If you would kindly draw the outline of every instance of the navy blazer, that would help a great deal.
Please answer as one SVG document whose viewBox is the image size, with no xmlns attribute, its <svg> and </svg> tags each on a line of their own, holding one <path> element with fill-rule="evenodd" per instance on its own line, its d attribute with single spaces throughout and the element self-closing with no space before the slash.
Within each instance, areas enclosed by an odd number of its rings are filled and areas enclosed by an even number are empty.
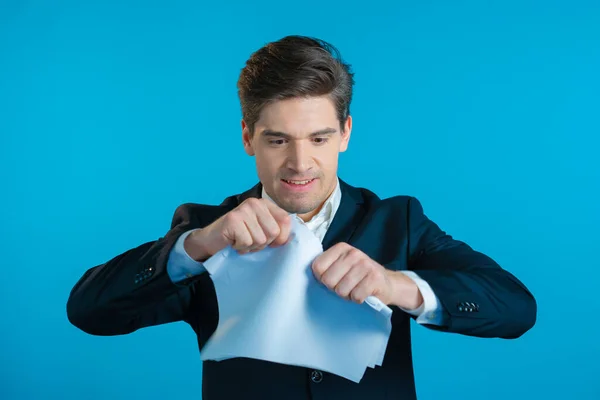
<svg viewBox="0 0 600 400">
<path fill-rule="evenodd" d="M 394 270 L 413 270 L 431 286 L 441 303 L 447 324 L 442 326 L 427 326 L 432 329 L 479 337 L 518 338 L 535 324 L 537 311 L 536 301 L 530 292 L 515 276 L 503 269 L 491 258 L 452 238 L 426 217 L 418 200 L 409 196 L 396 196 L 383 200 L 367 189 L 353 187 L 340 179 L 342 195 L 340 206 L 323 240 L 324 251 L 339 242 L 346 242 L 359 249 L 386 268 Z M 164 237 L 141 245 L 117 256 L 104 264 L 88 269 L 72 289 L 67 304 L 67 314 L 71 323 L 85 332 L 95 335 L 123 335 L 145 327 L 184 320 L 196 333 L 200 351 L 218 325 L 218 309 L 214 286 L 208 274 L 204 273 L 174 284 L 165 270 L 169 253 L 180 235 L 190 229 L 205 227 L 249 198 L 261 196 L 262 187 L 260 182 L 246 192 L 226 198 L 220 206 L 187 203 L 178 207 L 173 218 L 171 228 Z M 392 330 L 382 366 L 368 369 L 358 384 L 335 375 L 320 371 L 245 358 L 203 362 L 202 395 L 203 400 L 248 398 L 253 399 L 323 400 L 328 399 L 416 399 L 411 350 L 410 321 L 412 317 L 393 306 Z"/>
</svg>

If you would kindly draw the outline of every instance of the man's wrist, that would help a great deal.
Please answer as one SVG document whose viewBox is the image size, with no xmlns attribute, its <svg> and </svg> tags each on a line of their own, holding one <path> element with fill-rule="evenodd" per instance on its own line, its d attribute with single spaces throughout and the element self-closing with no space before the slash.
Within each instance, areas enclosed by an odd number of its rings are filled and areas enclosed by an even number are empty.
<svg viewBox="0 0 600 400">
<path fill-rule="evenodd" d="M 387 270 L 386 272 L 390 281 L 392 292 L 390 297 L 391 301 L 389 305 L 393 305 L 406 310 L 417 310 L 423 303 L 423 297 L 416 283 L 409 277 L 398 271 Z"/>
<path fill-rule="evenodd" d="M 211 256 L 202 244 L 204 239 L 202 237 L 203 233 L 201 229 L 197 229 L 187 236 L 184 241 L 184 248 L 186 252 L 190 257 L 196 261 L 201 262 L 205 261 Z"/>
</svg>

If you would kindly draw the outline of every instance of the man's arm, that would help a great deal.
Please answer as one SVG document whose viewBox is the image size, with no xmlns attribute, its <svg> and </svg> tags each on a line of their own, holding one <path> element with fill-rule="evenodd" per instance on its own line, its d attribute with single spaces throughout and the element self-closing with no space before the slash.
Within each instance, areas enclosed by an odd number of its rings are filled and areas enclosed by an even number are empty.
<svg viewBox="0 0 600 400">
<path fill-rule="evenodd" d="M 515 276 L 503 269 L 491 258 L 474 250 L 465 243 L 455 240 L 425 216 L 420 202 L 415 198 L 410 198 L 408 205 L 409 239 L 409 268 L 417 273 L 420 278 L 427 282 L 441 303 L 443 325 L 426 324 L 429 328 L 472 336 L 483 337 L 517 338 L 533 327 L 536 321 L 537 305 L 533 295 Z"/>
<path fill-rule="evenodd" d="M 416 322 L 420 324 L 444 326 L 447 325 L 447 313 L 444 312 L 441 304 L 430 285 L 413 271 L 397 271 L 400 273 L 408 277 L 414 284 L 417 288 L 422 299 L 421 305 L 415 309 L 407 309 L 400 307 L 399 308 L 403 311 L 414 317 Z"/>
<path fill-rule="evenodd" d="M 77 327 L 90 334 L 107 336 L 130 333 L 143 327 L 185 320 L 189 312 L 195 292 L 194 282 L 201 278 L 202 274 L 173 283 L 167 271 L 167 263 L 171 255 L 171 251 L 182 234 L 192 229 L 201 227 L 199 222 L 191 213 L 191 205 L 184 204 L 175 211 L 170 230 L 165 236 L 155 241 L 146 243 L 117 256 L 105 263 L 87 270 L 72 289 L 67 304 L 67 315 L 70 322 Z M 210 206 L 197 206 L 206 208 L 203 212 L 215 213 Z"/>
<path fill-rule="evenodd" d="M 200 274 L 206 272 L 203 263 L 195 260 L 189 255 L 185 248 L 185 242 L 188 236 L 198 229 L 192 229 L 182 234 L 177 240 L 169 254 L 169 257 L 167 263 L 167 272 L 173 283 L 178 283 L 187 278 L 191 278 Z"/>
</svg>

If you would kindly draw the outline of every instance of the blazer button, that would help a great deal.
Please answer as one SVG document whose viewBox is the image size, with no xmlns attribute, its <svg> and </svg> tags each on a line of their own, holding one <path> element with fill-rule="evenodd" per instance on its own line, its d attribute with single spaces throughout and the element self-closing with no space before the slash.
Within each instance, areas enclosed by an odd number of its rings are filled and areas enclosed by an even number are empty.
<svg viewBox="0 0 600 400">
<path fill-rule="evenodd" d="M 314 370 L 311 372 L 311 380 L 315 383 L 319 383 L 322 381 L 323 377 L 322 371 Z"/>
</svg>

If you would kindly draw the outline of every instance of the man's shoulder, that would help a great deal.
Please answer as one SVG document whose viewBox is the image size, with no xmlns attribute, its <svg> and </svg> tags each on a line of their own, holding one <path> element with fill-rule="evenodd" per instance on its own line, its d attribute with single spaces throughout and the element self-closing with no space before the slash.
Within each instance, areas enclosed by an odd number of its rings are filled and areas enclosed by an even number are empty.
<svg viewBox="0 0 600 400">
<path fill-rule="evenodd" d="M 423 210 L 420 201 L 414 196 L 406 194 L 397 194 L 381 198 L 372 191 L 364 188 L 359 188 L 362 194 L 364 201 L 363 206 L 368 215 L 367 219 L 371 221 L 396 221 L 402 225 L 407 224 L 409 220 L 413 220 L 423 215 Z"/>
<path fill-rule="evenodd" d="M 260 186 L 256 185 L 247 191 L 228 196 L 219 204 L 212 204 L 188 202 L 179 205 L 175 211 L 173 218 L 173 223 L 180 223 L 183 221 L 191 221 L 204 222 L 214 220 L 233 209 L 243 202 L 244 199 L 251 197 L 258 197 Z"/>
<path fill-rule="evenodd" d="M 204 226 L 214 221 L 234 207 L 229 204 L 214 205 L 188 202 L 189 203 L 184 203 L 178 206 L 175 211 L 173 216 L 171 225 L 172 227 L 184 223 L 189 223 L 195 226 Z"/>
<path fill-rule="evenodd" d="M 362 187 L 355 188 L 360 192 L 365 204 L 369 207 L 384 207 L 382 208 L 392 207 L 396 208 L 399 207 L 406 208 L 410 205 L 411 201 L 416 201 L 415 197 L 410 195 L 404 194 L 399 194 L 387 197 L 382 198 L 373 191 L 369 189 Z"/>
</svg>

